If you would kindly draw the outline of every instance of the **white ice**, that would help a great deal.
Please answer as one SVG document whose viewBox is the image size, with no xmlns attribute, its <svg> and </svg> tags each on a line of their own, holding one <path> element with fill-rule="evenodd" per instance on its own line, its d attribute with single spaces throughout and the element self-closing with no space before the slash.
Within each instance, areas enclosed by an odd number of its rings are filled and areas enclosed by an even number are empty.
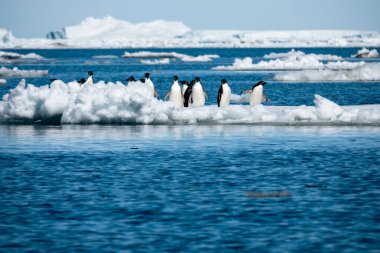
<svg viewBox="0 0 380 253">
<path fill-rule="evenodd" d="M 175 52 L 158 52 L 144 51 L 141 51 L 137 52 L 129 53 L 131 52 L 126 52 L 121 56 L 124 58 L 175 58 L 185 62 L 206 62 L 211 61 L 215 58 L 219 58 L 219 55 L 212 54 L 210 55 L 205 55 L 193 56 L 185 54 L 183 54 Z"/>
<path fill-rule="evenodd" d="M 312 70 L 292 71 L 281 73 L 277 73 L 274 78 L 275 80 L 282 81 L 305 82 L 316 82 L 327 81 L 342 82 L 365 81 L 380 81 L 380 63 L 367 63 L 363 64 L 357 63 L 358 65 L 351 69 L 340 69 L 328 68 L 316 70 Z"/>
<path fill-rule="evenodd" d="M 198 48 L 202 47 L 207 48 L 225 47 L 232 48 L 236 47 L 255 48 L 273 48 L 316 47 L 380 47 L 380 35 L 378 31 L 332 30 L 319 30 L 279 31 L 257 31 L 235 30 L 193 30 L 181 22 L 158 20 L 142 23 L 134 24 L 124 20 L 119 20 L 109 16 L 102 18 L 87 18 L 77 25 L 71 26 L 67 26 L 57 33 L 64 35 L 65 39 L 59 39 L 55 40 L 40 38 L 25 39 L 21 38 L 15 38 L 10 31 L 4 29 L 0 29 L 0 48 L 97 48 L 172 48 L 187 47 Z"/>
<path fill-rule="evenodd" d="M 352 56 L 352 57 L 357 58 L 378 58 L 380 57 L 378 51 L 375 49 L 370 50 L 366 48 L 361 48 L 363 49 L 358 50 L 357 54 L 353 55 Z"/>
<path fill-rule="evenodd" d="M 0 85 L 5 84 L 6 84 L 7 81 L 5 79 L 1 79 L 0 77 Z"/>
<path fill-rule="evenodd" d="M 131 83 L 127 86 L 121 83 L 108 83 L 100 82 L 93 85 L 80 87 L 77 82 L 65 83 L 58 80 L 49 85 L 38 87 L 30 84 L 26 85 L 24 79 L 18 86 L 5 95 L 0 103 L 0 119 L 4 122 L 10 122 L 20 120 L 24 120 L 32 122 L 42 119 L 60 118 L 61 123 L 69 124 L 102 123 L 149 124 L 230 124 L 301 124 L 305 125 L 312 124 L 327 124 L 356 125 L 365 124 L 380 125 L 380 105 L 341 106 L 316 94 L 314 101 L 315 106 L 266 106 L 260 105 L 253 107 L 242 105 L 233 105 L 223 108 L 219 108 L 215 105 L 193 108 L 185 108 L 177 111 L 171 101 L 166 102 L 153 98 L 152 91 L 148 86 L 138 82 Z"/>
<path fill-rule="evenodd" d="M 13 52 L 0 51 L 0 61 L 5 61 L 24 60 L 42 60 L 45 58 L 35 53 L 21 54 Z"/>
<path fill-rule="evenodd" d="M 16 67 L 12 68 L 14 69 L 9 69 L 5 67 L 1 67 L 0 70 L 0 77 L 26 77 L 30 78 L 35 77 L 41 77 L 49 75 L 47 70 L 20 70 Z"/>
<path fill-rule="evenodd" d="M 150 65 L 163 65 L 168 64 L 170 63 L 170 59 L 168 58 L 164 58 L 162 59 L 149 60 L 145 60 L 143 59 L 139 61 L 143 64 Z"/>
<path fill-rule="evenodd" d="M 119 58 L 118 56 L 114 55 L 96 55 L 91 58 L 96 59 L 114 59 Z"/>
<path fill-rule="evenodd" d="M 315 58 L 320 61 L 326 60 L 330 60 L 335 61 L 342 60 L 343 58 L 339 56 L 335 55 L 327 54 L 307 54 L 302 51 L 297 51 L 294 49 L 284 53 L 275 53 L 273 52 L 269 54 L 264 55 L 263 59 L 264 58 L 269 59 L 279 59 L 293 57 L 302 57 L 306 55 L 309 55 L 314 57 Z"/>
</svg>

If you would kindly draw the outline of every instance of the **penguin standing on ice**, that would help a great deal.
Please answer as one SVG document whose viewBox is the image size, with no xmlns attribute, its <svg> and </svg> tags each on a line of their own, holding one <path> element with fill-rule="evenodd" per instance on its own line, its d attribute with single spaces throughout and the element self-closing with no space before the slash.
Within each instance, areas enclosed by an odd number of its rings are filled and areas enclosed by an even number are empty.
<svg viewBox="0 0 380 253">
<path fill-rule="evenodd" d="M 266 97 L 264 93 L 263 95 L 263 89 L 265 84 L 267 84 L 267 83 L 263 81 L 259 81 L 257 84 L 253 85 L 251 94 L 250 95 L 250 105 L 253 106 L 260 104 L 263 102 L 266 102 Z"/>
<path fill-rule="evenodd" d="M 186 91 L 186 90 L 188 87 L 189 83 L 186 81 L 180 81 L 180 82 L 182 85 L 182 94 L 184 95 Z"/>
<path fill-rule="evenodd" d="M 226 79 L 222 79 L 221 81 L 221 85 L 219 89 L 217 98 L 218 106 L 219 107 L 224 107 L 229 105 L 231 96 L 231 90 L 228 84 Z"/>
<path fill-rule="evenodd" d="M 82 85 L 93 85 L 93 73 L 92 71 L 88 71 L 88 77 L 84 84 Z"/>
<path fill-rule="evenodd" d="M 196 76 L 194 85 L 192 88 L 192 93 L 191 98 L 193 102 L 191 106 L 198 107 L 204 106 L 206 98 L 207 98 L 207 94 L 203 88 L 202 83 L 201 85 L 200 78 Z"/>
<path fill-rule="evenodd" d="M 187 85 L 188 87 L 186 89 L 183 96 L 184 96 L 184 107 L 190 107 L 190 106 L 192 103 L 191 99 L 192 91 L 193 86 L 195 82 L 195 80 L 193 80 L 188 84 Z"/>
<path fill-rule="evenodd" d="M 178 76 L 174 76 L 173 79 L 173 83 L 170 90 L 165 96 L 164 100 L 166 100 L 167 97 L 169 97 L 170 101 L 172 101 L 177 109 L 179 109 L 183 107 L 184 105 L 183 100 L 183 96 L 181 90 L 181 88 L 178 82 Z"/>
<path fill-rule="evenodd" d="M 150 73 L 145 73 L 145 83 L 147 84 L 153 89 L 154 93 L 154 97 L 159 98 L 158 92 L 156 90 L 153 83 L 150 78 Z"/>
</svg>

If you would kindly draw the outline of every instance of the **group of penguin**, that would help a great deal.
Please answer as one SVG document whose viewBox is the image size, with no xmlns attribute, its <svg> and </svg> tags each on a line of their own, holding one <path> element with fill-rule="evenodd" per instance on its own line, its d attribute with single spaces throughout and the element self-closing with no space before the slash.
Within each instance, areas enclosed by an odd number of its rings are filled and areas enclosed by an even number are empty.
<svg viewBox="0 0 380 253">
<path fill-rule="evenodd" d="M 179 81 L 178 75 L 173 77 L 173 83 L 170 89 L 166 94 L 164 100 L 165 102 L 168 97 L 170 101 L 174 103 L 175 107 L 178 109 L 185 107 L 203 107 L 208 96 L 202 85 L 199 77 L 197 77 L 189 83 L 186 81 Z M 260 81 L 252 86 L 251 90 L 244 91 L 241 93 L 250 93 L 249 96 L 250 105 L 253 106 L 260 104 L 267 101 L 267 97 L 263 92 L 263 88 L 267 83 L 263 81 Z M 224 107 L 229 106 L 231 98 L 231 89 L 226 79 L 222 79 L 220 87 L 218 91 L 217 99 L 218 107 Z M 140 79 L 141 82 L 148 85 L 154 92 L 154 97 L 159 98 L 158 92 L 150 78 L 150 74 L 145 72 L 144 78 Z M 82 79 L 77 82 L 83 85 L 93 85 L 93 72 L 89 70 L 87 79 Z M 127 79 L 128 83 L 137 81 L 133 76 L 131 76 Z M 182 84 L 182 87 L 179 85 Z"/>
</svg>

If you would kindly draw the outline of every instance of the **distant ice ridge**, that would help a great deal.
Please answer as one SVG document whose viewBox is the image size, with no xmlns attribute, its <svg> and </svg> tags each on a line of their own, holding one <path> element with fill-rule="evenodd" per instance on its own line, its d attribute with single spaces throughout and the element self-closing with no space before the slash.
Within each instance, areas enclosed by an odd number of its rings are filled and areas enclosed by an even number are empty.
<svg viewBox="0 0 380 253">
<path fill-rule="evenodd" d="M 88 17 L 79 24 L 72 26 L 68 26 L 57 32 L 50 32 L 47 39 L 40 38 L 28 39 L 14 38 L 10 32 L 0 28 L 0 48 L 63 48 L 124 48 L 128 47 L 137 48 L 147 47 L 152 48 L 205 47 L 209 48 L 224 47 L 247 47 L 264 48 L 277 47 L 275 48 L 290 47 L 380 47 L 380 34 L 376 31 L 356 31 L 324 30 L 302 31 L 255 31 L 233 30 L 193 30 L 181 22 L 171 21 L 157 20 L 149 22 L 134 24 L 124 20 L 119 20 L 108 16 L 101 18 L 96 18 Z"/>
<path fill-rule="evenodd" d="M 168 58 L 161 58 L 163 59 L 147 60 L 141 60 L 139 61 L 143 64 L 150 65 L 163 65 L 168 64 L 170 63 L 170 59 Z"/>
<path fill-rule="evenodd" d="M 115 59 L 119 57 L 115 55 L 114 55 L 96 55 L 91 58 L 96 59 Z"/>
<path fill-rule="evenodd" d="M 47 70 L 20 70 L 16 67 L 12 68 L 14 69 L 9 69 L 5 67 L 1 67 L 0 70 L 0 77 L 30 77 L 28 78 L 35 77 L 41 77 L 49 75 Z"/>
<path fill-rule="evenodd" d="M 224 108 L 219 108 L 215 105 L 198 108 L 185 108 L 177 111 L 171 101 L 165 102 L 154 98 L 152 88 L 138 81 L 126 86 L 121 83 L 109 83 L 99 82 L 92 86 L 80 87 L 77 82 L 65 83 L 58 80 L 49 85 L 37 87 L 31 84 L 27 85 L 23 79 L 17 86 L 4 96 L 0 104 L 0 121 L 4 123 L 21 122 L 47 122 L 57 120 L 64 124 L 107 123 L 142 124 L 235 124 L 299 124 L 303 125 L 316 124 L 352 124 L 356 125 L 365 124 L 380 125 L 380 105 L 345 106 L 341 106 L 316 94 L 314 100 L 315 106 L 266 106 L 260 105 L 253 107 L 241 105 L 234 105 Z"/>
<path fill-rule="evenodd" d="M 274 78 L 275 80 L 282 81 L 305 82 L 331 81 L 339 82 L 368 81 L 380 81 L 380 63 L 362 63 L 351 63 L 357 65 L 350 69 L 345 69 L 333 68 L 333 66 L 324 69 L 314 70 L 291 71 L 283 73 L 277 73 Z M 336 64 L 335 62 L 330 64 Z"/>
<path fill-rule="evenodd" d="M 0 51 L 0 61 L 8 61 L 27 60 L 42 60 L 45 58 L 35 53 L 24 54 L 21 54 L 12 52 Z"/>
<path fill-rule="evenodd" d="M 137 52 L 129 53 L 131 52 L 126 52 L 121 56 L 124 58 L 176 58 L 182 60 L 180 61 L 189 62 L 206 62 L 211 61 L 215 58 L 219 58 L 219 55 L 212 54 L 210 55 L 206 55 L 192 56 L 184 54 L 182 54 L 174 52 L 159 52 L 143 51 L 139 51 L 141 52 Z"/>
<path fill-rule="evenodd" d="M 343 58 L 334 55 L 312 54 L 305 54 L 304 52 L 292 50 L 285 53 L 271 53 L 263 57 L 271 60 L 267 61 L 263 60 L 257 63 L 253 63 L 253 59 L 251 57 L 247 57 L 243 59 L 236 58 L 233 64 L 228 66 L 219 66 L 212 68 L 213 70 L 236 71 L 264 70 L 292 70 L 315 69 L 329 68 L 330 69 L 351 69 L 364 64 L 364 62 L 355 62 L 339 61 Z M 336 62 L 322 63 L 326 60 L 332 60 L 334 61 L 339 60 Z"/>
<path fill-rule="evenodd" d="M 362 49 L 358 51 L 356 55 L 352 55 L 352 57 L 357 58 L 378 58 L 380 57 L 378 51 L 376 49 L 370 50 L 366 48 L 362 48 Z"/>
</svg>

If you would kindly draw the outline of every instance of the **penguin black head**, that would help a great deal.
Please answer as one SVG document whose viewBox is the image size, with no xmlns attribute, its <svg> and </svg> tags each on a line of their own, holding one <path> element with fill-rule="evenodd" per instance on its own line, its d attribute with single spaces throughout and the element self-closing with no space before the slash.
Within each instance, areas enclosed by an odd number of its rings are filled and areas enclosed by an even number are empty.
<svg viewBox="0 0 380 253">
<path fill-rule="evenodd" d="M 144 77 L 145 75 L 145 78 L 149 79 L 150 77 L 150 73 L 145 73 Z"/>
<path fill-rule="evenodd" d="M 59 79 L 53 78 L 48 80 L 50 80 L 50 82 L 53 82 Z"/>
<path fill-rule="evenodd" d="M 193 86 L 195 84 L 195 80 L 192 80 L 189 85 L 189 86 Z"/>
<path fill-rule="evenodd" d="M 136 80 L 134 76 L 130 76 L 127 80 L 129 82 L 135 82 Z"/>
<path fill-rule="evenodd" d="M 259 81 L 259 82 L 254 85 L 253 84 L 252 90 L 256 87 L 262 85 L 263 86 L 268 83 L 264 82 L 266 81 Z"/>
<path fill-rule="evenodd" d="M 221 79 L 221 84 L 226 84 L 227 82 L 227 80 L 225 79 Z"/>
<path fill-rule="evenodd" d="M 173 80 L 176 81 L 178 81 L 178 76 L 176 74 L 174 77 L 173 75 Z"/>
<path fill-rule="evenodd" d="M 200 82 L 200 78 L 199 77 L 195 77 L 195 82 Z"/>
<path fill-rule="evenodd" d="M 79 84 L 83 84 L 87 81 L 83 78 L 82 78 L 78 81 Z"/>
<path fill-rule="evenodd" d="M 143 83 L 145 83 L 145 79 L 143 78 L 142 78 L 139 80 Z"/>
<path fill-rule="evenodd" d="M 188 82 L 186 81 L 180 81 L 181 84 L 183 85 L 187 84 L 185 85 L 188 85 Z"/>
<path fill-rule="evenodd" d="M 93 71 L 88 71 L 88 76 L 93 76 Z"/>
</svg>

